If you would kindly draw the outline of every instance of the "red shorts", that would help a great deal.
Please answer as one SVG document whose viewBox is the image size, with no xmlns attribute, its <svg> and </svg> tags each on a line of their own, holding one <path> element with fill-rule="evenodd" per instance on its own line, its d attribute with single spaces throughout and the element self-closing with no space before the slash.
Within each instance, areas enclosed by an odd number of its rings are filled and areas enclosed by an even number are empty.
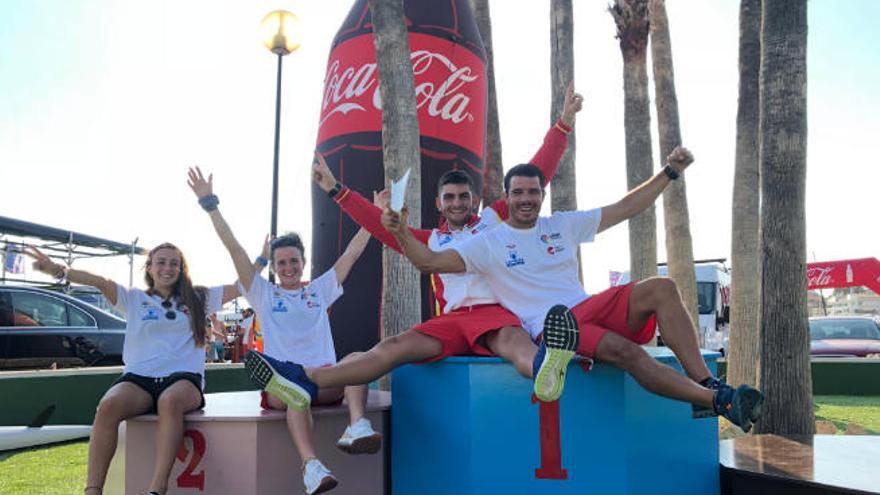
<svg viewBox="0 0 880 495">
<path fill-rule="evenodd" d="M 514 314 L 497 304 L 488 304 L 461 308 L 434 318 L 412 328 L 411 330 L 436 338 L 442 343 L 442 350 L 440 354 L 423 362 L 430 362 L 437 361 L 449 356 L 461 355 L 495 356 L 484 344 L 481 338 L 487 333 L 507 326 L 521 327 L 522 323 Z"/>
<path fill-rule="evenodd" d="M 635 284 L 631 283 L 626 285 L 613 287 L 594 295 L 571 309 L 579 325 L 579 345 L 576 353 L 593 358 L 597 346 L 602 337 L 610 331 L 618 334 L 640 345 L 648 342 L 653 338 L 656 328 L 656 319 L 653 314 L 641 329 L 634 331 L 628 327 L 627 322 L 628 309 L 630 296 Z"/>
</svg>

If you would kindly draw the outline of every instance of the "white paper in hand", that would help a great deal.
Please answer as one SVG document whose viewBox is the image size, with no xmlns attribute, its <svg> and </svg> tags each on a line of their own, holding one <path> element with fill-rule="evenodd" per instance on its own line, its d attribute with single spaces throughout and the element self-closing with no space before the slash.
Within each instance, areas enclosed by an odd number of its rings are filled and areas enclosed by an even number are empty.
<svg viewBox="0 0 880 495">
<path fill-rule="evenodd" d="M 398 181 L 392 182 L 391 187 L 391 191 L 390 208 L 395 212 L 400 213 L 404 205 L 406 189 L 410 174 L 410 169 L 408 169 Z"/>
</svg>

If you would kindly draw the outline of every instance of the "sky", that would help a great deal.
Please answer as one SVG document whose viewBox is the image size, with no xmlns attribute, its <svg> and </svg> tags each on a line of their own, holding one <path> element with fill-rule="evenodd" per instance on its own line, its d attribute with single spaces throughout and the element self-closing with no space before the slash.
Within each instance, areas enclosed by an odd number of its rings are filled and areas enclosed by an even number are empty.
<svg viewBox="0 0 880 495">
<path fill-rule="evenodd" d="M 186 167 L 196 164 L 212 174 L 221 209 L 244 248 L 256 255 L 269 228 L 274 127 L 276 58 L 262 46 L 258 27 L 263 16 L 276 8 L 292 11 L 301 18 L 302 48 L 285 58 L 281 117 L 279 231 L 299 231 L 311 246 L 310 163 L 316 137 L 323 78 L 331 41 L 353 1 L 111 0 L 0 0 L 0 215 L 61 228 L 147 247 L 169 240 L 180 246 L 188 258 L 194 282 L 207 285 L 231 282 L 235 277 L 232 263 L 186 183 Z M 875 21 L 880 15 L 880 2 L 816 0 L 809 2 L 808 75 L 807 246 L 810 261 L 879 256 L 880 239 L 875 204 L 880 175 L 874 146 L 880 131 L 880 59 Z M 695 259 L 729 258 L 738 76 L 738 1 L 709 1 L 667 0 L 683 142 L 697 158 L 686 174 Z M 624 146 L 622 61 L 605 0 L 574 1 L 575 84 L 586 100 L 576 126 L 579 209 L 611 204 L 626 193 Z M 549 0 L 518 2 L 490 1 L 503 159 L 506 168 L 531 158 L 550 124 L 550 57 Z M 620 224 L 583 247 L 585 286 L 590 293 L 607 288 L 609 271 L 629 269 L 627 227 Z M 128 283 L 128 262 L 117 260 L 79 260 L 73 265 Z M 665 261 L 662 208 L 658 202 L 658 261 Z M 661 167 L 653 114 L 655 169 Z"/>
</svg>

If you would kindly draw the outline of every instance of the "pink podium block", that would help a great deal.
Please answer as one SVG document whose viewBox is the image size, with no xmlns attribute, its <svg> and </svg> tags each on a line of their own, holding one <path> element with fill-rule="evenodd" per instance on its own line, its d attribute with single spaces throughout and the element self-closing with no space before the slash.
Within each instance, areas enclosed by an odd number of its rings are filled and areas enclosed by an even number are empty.
<svg viewBox="0 0 880 495">
<path fill-rule="evenodd" d="M 234 494 L 274 495 L 284 493 L 303 493 L 301 462 L 287 429 L 284 412 L 261 410 L 259 392 L 208 393 L 205 409 L 186 415 L 184 441 L 171 473 L 167 495 Z M 347 406 L 314 407 L 313 441 L 319 457 L 340 481 L 333 494 L 385 495 L 389 477 L 390 393 L 370 390 L 366 415 L 376 430 L 384 434 L 382 451 L 373 455 L 349 455 L 336 448 L 335 443 L 349 423 Z M 125 423 L 105 492 L 109 495 L 139 495 L 146 491 L 152 474 L 155 452 L 156 415 L 143 415 L 129 420 Z"/>
</svg>

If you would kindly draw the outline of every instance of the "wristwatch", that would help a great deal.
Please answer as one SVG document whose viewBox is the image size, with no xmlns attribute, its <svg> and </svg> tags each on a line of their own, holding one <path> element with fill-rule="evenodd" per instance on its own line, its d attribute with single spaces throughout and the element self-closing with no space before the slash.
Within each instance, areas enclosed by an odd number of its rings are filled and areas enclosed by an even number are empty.
<svg viewBox="0 0 880 495">
<path fill-rule="evenodd" d="M 340 182 L 336 182 L 336 184 L 327 192 L 328 196 L 328 197 L 333 198 L 342 191 L 343 187 L 343 186 Z"/>
<path fill-rule="evenodd" d="M 673 168 L 672 166 L 667 164 L 663 169 L 664 173 L 672 180 L 676 180 L 680 177 L 680 173 Z"/>
</svg>

